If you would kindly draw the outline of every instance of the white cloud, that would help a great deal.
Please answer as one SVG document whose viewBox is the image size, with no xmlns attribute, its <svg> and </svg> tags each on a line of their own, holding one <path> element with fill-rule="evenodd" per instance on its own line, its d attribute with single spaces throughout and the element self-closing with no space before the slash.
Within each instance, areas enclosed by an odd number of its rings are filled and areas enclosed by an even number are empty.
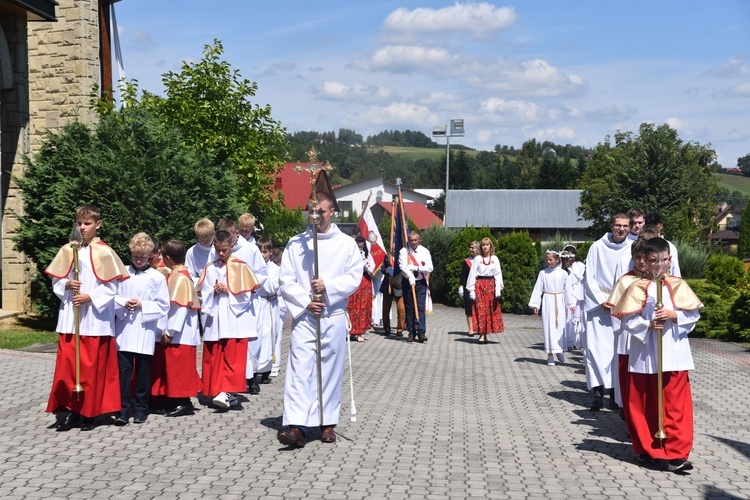
<svg viewBox="0 0 750 500">
<path fill-rule="evenodd" d="M 454 33 L 463 33 L 476 38 L 486 37 L 494 34 L 512 25 L 518 17 L 512 7 L 497 7 L 488 3 L 457 3 L 452 6 L 436 9 L 425 7 L 418 8 L 411 10 L 404 8 L 397 9 L 388 15 L 383 25 L 383 31 L 409 35 L 418 34 L 438 34 L 442 36 Z"/>
<path fill-rule="evenodd" d="M 670 117 L 663 121 L 672 128 L 678 131 L 683 133 L 688 130 L 690 130 L 690 125 L 688 121 L 674 117 Z"/>
<path fill-rule="evenodd" d="M 391 45 L 379 49 L 368 59 L 355 60 L 351 65 L 356 68 L 366 71 L 381 71 L 393 73 L 437 73 L 453 67 L 457 57 L 451 55 L 449 51 L 445 48 L 433 46 L 403 45 Z"/>
<path fill-rule="evenodd" d="M 537 141 L 542 142 L 546 140 L 553 141 L 570 141 L 576 138 L 576 131 L 570 127 L 564 127 L 555 128 L 554 127 L 534 129 L 530 127 L 524 127 L 523 132 L 529 137 L 533 137 L 537 139 Z"/>
<path fill-rule="evenodd" d="M 730 78 L 734 78 L 750 76 L 750 62 L 739 58 L 732 58 L 726 63 L 712 69 L 710 73 L 717 77 Z"/>
<path fill-rule="evenodd" d="M 725 90 L 717 90 L 712 93 L 712 97 L 719 99 L 723 99 L 740 97 L 741 98 L 750 97 L 750 82 L 745 82 L 740 84 L 736 85 L 729 89 Z"/>
<path fill-rule="evenodd" d="M 505 100 L 501 98 L 490 98 L 481 103 L 480 108 L 483 113 L 497 116 L 501 121 L 512 120 L 518 120 L 530 122 L 534 122 L 543 118 L 539 115 L 543 112 L 538 105 L 529 101 Z"/>
<path fill-rule="evenodd" d="M 340 82 L 332 81 L 324 81 L 321 87 L 313 90 L 315 97 L 326 100 L 364 102 L 383 102 L 396 97 L 394 91 L 388 88 L 380 86 L 346 85 Z"/>
<path fill-rule="evenodd" d="M 439 118 L 431 112 L 428 107 L 416 104 L 404 102 L 398 102 L 385 106 L 376 106 L 369 108 L 365 114 L 357 113 L 350 115 L 343 120 L 347 126 L 355 126 L 357 125 L 366 127 L 379 126 L 390 126 L 397 124 L 403 129 L 411 127 L 424 128 L 426 123 L 428 128 L 433 124 L 439 122 Z"/>
</svg>

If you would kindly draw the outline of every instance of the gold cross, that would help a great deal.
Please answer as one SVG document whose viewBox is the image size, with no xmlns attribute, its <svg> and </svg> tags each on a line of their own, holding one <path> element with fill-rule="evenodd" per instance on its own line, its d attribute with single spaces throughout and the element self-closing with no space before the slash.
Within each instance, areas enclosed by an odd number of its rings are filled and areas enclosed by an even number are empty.
<svg viewBox="0 0 750 500">
<path fill-rule="evenodd" d="M 304 171 L 310 173 L 311 195 L 309 202 L 311 211 L 312 213 L 317 205 L 317 201 L 315 189 L 316 173 L 322 170 L 330 172 L 333 168 L 328 160 L 327 162 L 318 164 L 317 161 L 318 152 L 313 145 L 307 153 L 309 160 L 309 164 L 305 167 L 298 161 L 294 169 L 299 175 Z"/>
</svg>

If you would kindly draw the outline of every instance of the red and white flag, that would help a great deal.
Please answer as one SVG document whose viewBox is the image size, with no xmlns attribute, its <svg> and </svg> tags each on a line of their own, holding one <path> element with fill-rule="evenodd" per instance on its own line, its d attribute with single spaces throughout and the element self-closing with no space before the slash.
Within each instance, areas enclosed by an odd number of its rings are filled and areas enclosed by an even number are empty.
<svg viewBox="0 0 750 500">
<path fill-rule="evenodd" d="M 370 207 L 367 207 L 361 217 L 358 226 L 363 236 L 370 244 L 369 251 L 373 258 L 377 270 L 385 259 L 386 253 L 385 246 L 373 217 Z"/>
</svg>

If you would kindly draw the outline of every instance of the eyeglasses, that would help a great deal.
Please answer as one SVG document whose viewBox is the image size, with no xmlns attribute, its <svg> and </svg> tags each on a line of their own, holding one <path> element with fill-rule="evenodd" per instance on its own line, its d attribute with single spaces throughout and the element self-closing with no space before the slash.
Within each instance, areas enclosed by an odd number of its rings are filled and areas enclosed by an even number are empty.
<svg viewBox="0 0 750 500">
<path fill-rule="evenodd" d="M 671 261 L 671 255 L 670 257 L 666 257 L 661 259 L 657 258 L 651 258 L 647 259 L 648 263 L 654 265 L 652 264 L 663 263 L 667 263 Z"/>
<path fill-rule="evenodd" d="M 630 225 L 628 224 L 623 225 L 621 224 L 617 224 L 613 225 L 613 227 L 621 229 L 626 229 L 630 227 Z"/>
<path fill-rule="evenodd" d="M 141 255 L 131 254 L 131 260 L 133 261 L 137 261 L 141 262 L 151 260 L 152 256 L 150 255 Z"/>
</svg>

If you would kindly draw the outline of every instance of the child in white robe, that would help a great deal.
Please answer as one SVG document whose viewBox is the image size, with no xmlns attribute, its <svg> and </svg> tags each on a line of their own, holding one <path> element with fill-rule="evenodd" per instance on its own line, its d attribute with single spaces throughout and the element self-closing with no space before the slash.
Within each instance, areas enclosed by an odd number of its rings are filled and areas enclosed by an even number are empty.
<svg viewBox="0 0 750 500">
<path fill-rule="evenodd" d="M 169 312 L 169 297 L 166 280 L 162 274 L 150 266 L 149 260 L 154 248 L 153 240 L 147 233 L 137 233 L 130 241 L 132 264 L 127 268 L 131 278 L 121 284 L 115 297 L 116 328 L 115 332 L 120 378 L 121 411 L 114 424 L 118 426 L 125 426 L 129 421 L 131 405 L 131 383 L 134 375 L 135 380 L 134 423 L 145 423 L 148 413 L 148 403 L 151 386 L 151 364 L 153 356 L 155 340 L 159 338 L 158 323 Z"/>
<path fill-rule="evenodd" d="M 548 356 L 547 365 L 555 366 L 554 354 L 561 363 L 565 361 L 564 352 L 564 336 L 566 325 L 566 308 L 571 310 L 575 307 L 569 291 L 568 273 L 560 268 L 560 256 L 557 252 L 550 250 L 546 254 L 547 269 L 540 271 L 531 296 L 529 307 L 533 308 L 535 314 L 539 314 L 540 306 L 542 310 L 542 321 L 544 336 L 545 350 Z"/>
</svg>

